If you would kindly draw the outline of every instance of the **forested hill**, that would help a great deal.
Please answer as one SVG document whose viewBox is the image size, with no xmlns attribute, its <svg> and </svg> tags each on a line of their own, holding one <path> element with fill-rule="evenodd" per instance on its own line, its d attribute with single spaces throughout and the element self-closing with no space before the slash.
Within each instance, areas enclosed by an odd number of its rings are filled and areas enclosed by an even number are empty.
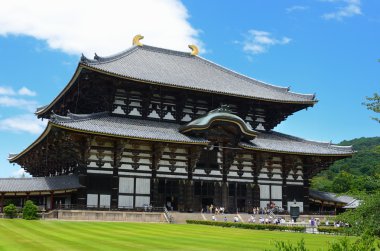
<svg viewBox="0 0 380 251">
<path fill-rule="evenodd" d="M 313 178 L 312 183 L 312 187 L 319 190 L 340 193 L 351 193 L 353 194 L 363 192 L 369 193 L 375 190 L 380 190 L 380 137 L 363 138 L 342 141 L 339 145 L 352 145 L 356 152 L 353 157 L 337 161 L 327 170 L 320 173 L 320 174 Z"/>
</svg>

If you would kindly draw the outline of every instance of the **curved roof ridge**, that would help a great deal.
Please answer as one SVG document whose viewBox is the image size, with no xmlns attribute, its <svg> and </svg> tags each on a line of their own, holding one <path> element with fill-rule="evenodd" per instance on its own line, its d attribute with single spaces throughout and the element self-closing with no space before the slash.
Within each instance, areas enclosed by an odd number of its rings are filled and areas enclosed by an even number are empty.
<svg viewBox="0 0 380 251">
<path fill-rule="evenodd" d="M 204 62 L 217 69 L 233 75 L 236 77 L 253 82 L 253 84 L 258 84 L 266 88 L 270 88 L 285 92 L 294 95 L 303 97 L 308 96 L 312 97 L 311 98 L 310 100 L 314 100 L 315 96 L 315 94 L 306 94 L 298 93 L 291 91 L 289 91 L 289 87 L 285 87 L 279 86 L 260 80 L 250 77 L 246 75 L 233 70 L 211 61 L 200 56 L 196 56 L 196 58 Z"/>
<path fill-rule="evenodd" d="M 80 62 L 84 63 L 93 64 L 97 64 L 101 63 L 110 62 L 124 57 L 135 51 L 139 48 L 142 48 L 139 46 L 133 46 L 129 48 L 118 53 L 112 54 L 109 56 L 105 56 L 107 57 L 99 56 L 96 52 L 93 60 L 88 58 L 82 54 Z"/>
</svg>

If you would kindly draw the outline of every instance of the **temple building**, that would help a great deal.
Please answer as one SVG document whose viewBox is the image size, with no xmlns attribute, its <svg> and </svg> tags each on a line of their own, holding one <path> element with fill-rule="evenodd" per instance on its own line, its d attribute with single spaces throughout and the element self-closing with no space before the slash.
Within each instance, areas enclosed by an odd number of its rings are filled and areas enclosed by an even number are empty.
<svg viewBox="0 0 380 251">
<path fill-rule="evenodd" d="M 159 48 L 141 44 L 142 36 L 136 36 L 130 49 L 109 57 L 95 55 L 94 59 L 82 57 L 71 80 L 52 102 L 36 111 L 38 118 L 47 119 L 48 123 L 43 133 L 33 143 L 20 153 L 9 155 L 9 162 L 18 164 L 34 177 L 34 190 L 17 185 L 18 180 L 0 179 L 0 195 L 2 199 L 24 195 L 35 196 L 49 209 L 56 207 L 57 201 L 64 205 L 77 205 L 83 208 L 103 208 L 119 210 L 143 207 L 145 205 L 161 206 L 165 205 L 179 211 L 200 211 L 202 207 L 212 204 L 232 212 L 252 211 L 252 207 L 267 207 L 270 203 L 287 210 L 290 203 L 300 205 L 301 211 L 308 212 L 310 203 L 309 193 L 310 179 L 335 161 L 353 155 L 353 148 L 306 140 L 274 131 L 275 127 L 296 112 L 314 106 L 317 102 L 315 95 L 293 93 L 287 88 L 274 86 L 237 73 L 198 56 L 198 49 L 192 44 L 190 53 Z"/>
</svg>

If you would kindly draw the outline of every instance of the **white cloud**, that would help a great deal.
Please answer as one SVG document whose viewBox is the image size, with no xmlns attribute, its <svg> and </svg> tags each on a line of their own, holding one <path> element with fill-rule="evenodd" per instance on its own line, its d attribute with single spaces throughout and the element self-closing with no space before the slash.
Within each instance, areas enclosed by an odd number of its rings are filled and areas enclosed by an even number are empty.
<svg viewBox="0 0 380 251">
<path fill-rule="evenodd" d="M 322 18 L 329 20 L 334 19 L 340 21 L 344 18 L 352 17 L 357 15 L 361 15 L 362 14 L 361 9 L 361 1 L 359 0 L 330 0 L 327 2 L 340 2 L 345 4 L 346 5 L 337 8 L 337 11 L 328 13 L 322 15 Z"/>
<path fill-rule="evenodd" d="M 35 92 L 31 90 L 26 87 L 22 87 L 22 88 L 18 90 L 18 94 L 20 95 L 31 96 L 36 96 L 36 92 Z"/>
<path fill-rule="evenodd" d="M 287 8 L 286 7 L 286 12 L 289 13 L 295 12 L 298 11 L 304 11 L 310 8 L 308 6 L 296 5 L 295 5 Z"/>
<path fill-rule="evenodd" d="M 17 93 L 10 87 L 0 86 L 0 95 L 14 95 Z"/>
<path fill-rule="evenodd" d="M 31 177 L 29 173 L 24 170 L 23 168 L 19 168 L 19 169 L 13 172 L 12 173 L 12 177 L 17 178 Z"/>
<path fill-rule="evenodd" d="M 258 54 L 267 52 L 270 47 L 276 45 L 281 45 L 288 44 L 291 40 L 291 39 L 287 37 L 283 37 L 280 39 L 274 38 L 271 33 L 265 31 L 253 30 L 249 30 L 247 36 L 246 34 L 246 39 L 243 43 L 243 50 L 246 52 L 253 54 Z"/>
<path fill-rule="evenodd" d="M 84 53 L 88 56 L 92 56 L 94 52 L 101 56 L 119 52 L 131 46 L 133 36 L 140 33 L 145 36 L 143 43 L 167 48 L 189 51 L 187 45 L 193 43 L 200 45 L 201 43 L 198 38 L 199 31 L 193 28 L 188 21 L 189 15 L 184 5 L 178 0 L 143 0 L 135 1 L 113 0 L 104 1 L 100 0 L 70 0 L 62 1 L 40 0 L 19 0 L 2 2 L 0 10 L 0 35 L 26 35 L 47 41 L 50 48 L 62 50 L 67 53 L 74 54 Z"/>
<path fill-rule="evenodd" d="M 47 121 L 42 121 L 38 119 L 33 115 L 21 115 L 13 117 L 11 117 L 0 120 L 0 130 L 3 131 L 8 131 L 20 133 L 20 132 L 24 132 L 32 134 L 40 134 L 44 129 L 47 123 Z"/>
<path fill-rule="evenodd" d="M 28 100 L 20 98 L 16 98 L 7 96 L 0 96 L 0 108 L 1 106 L 6 107 L 11 107 L 28 110 L 29 111 L 34 112 L 37 107 L 38 107 L 38 103 L 36 101 L 32 100 Z"/>
</svg>

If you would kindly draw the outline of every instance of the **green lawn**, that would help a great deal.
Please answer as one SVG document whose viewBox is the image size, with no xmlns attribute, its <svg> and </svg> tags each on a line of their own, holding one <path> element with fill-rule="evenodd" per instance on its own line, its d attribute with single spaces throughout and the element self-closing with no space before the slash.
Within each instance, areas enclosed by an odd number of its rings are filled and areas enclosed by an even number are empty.
<svg viewBox="0 0 380 251">
<path fill-rule="evenodd" d="M 304 237 L 307 247 L 313 250 L 326 250 L 327 243 L 341 237 L 270 231 L 262 231 L 238 229 L 196 225 L 180 225 L 138 223 L 104 222 L 37 221 L 14 220 L 0 219 L 0 250 L 124 250 L 230 250 L 258 250 L 273 249 L 273 241 L 282 240 L 294 243 Z"/>
</svg>

